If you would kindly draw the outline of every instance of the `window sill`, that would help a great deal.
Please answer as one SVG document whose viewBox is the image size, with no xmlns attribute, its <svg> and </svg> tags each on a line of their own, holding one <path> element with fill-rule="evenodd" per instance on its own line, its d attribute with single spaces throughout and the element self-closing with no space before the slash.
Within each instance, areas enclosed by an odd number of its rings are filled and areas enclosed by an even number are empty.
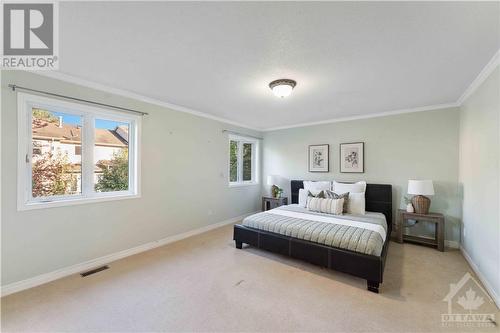
<svg viewBox="0 0 500 333">
<path fill-rule="evenodd" d="M 257 182 L 246 182 L 244 183 L 230 183 L 229 186 L 230 188 L 237 187 L 245 187 L 259 185 L 259 183 Z"/>
<path fill-rule="evenodd" d="M 125 194 L 116 194 L 114 195 L 106 194 L 102 196 L 95 197 L 81 198 L 71 198 L 53 201 L 46 201 L 23 203 L 18 205 L 18 211 L 22 211 L 40 209 L 45 209 L 58 207 L 71 206 L 85 204 L 97 203 L 109 201 L 113 201 L 130 199 L 141 198 L 140 194 L 132 194 L 129 193 Z"/>
</svg>

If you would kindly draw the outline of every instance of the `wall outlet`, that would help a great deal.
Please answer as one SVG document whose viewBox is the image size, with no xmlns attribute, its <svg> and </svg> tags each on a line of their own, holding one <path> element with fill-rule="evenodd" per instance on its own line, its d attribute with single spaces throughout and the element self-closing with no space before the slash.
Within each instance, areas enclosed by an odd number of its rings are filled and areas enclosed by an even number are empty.
<svg viewBox="0 0 500 333">
<path fill-rule="evenodd" d="M 208 216 L 209 216 L 213 215 L 213 211 L 212 210 L 208 210 Z"/>
</svg>

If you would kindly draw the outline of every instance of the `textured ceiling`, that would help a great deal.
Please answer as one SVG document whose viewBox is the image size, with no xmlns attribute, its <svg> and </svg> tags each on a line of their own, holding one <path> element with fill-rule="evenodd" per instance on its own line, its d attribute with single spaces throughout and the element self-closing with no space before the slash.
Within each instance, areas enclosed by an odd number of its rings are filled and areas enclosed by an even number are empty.
<svg viewBox="0 0 500 333">
<path fill-rule="evenodd" d="M 136 93 L 257 128 L 269 128 L 344 117 L 361 116 L 388 111 L 455 102 L 500 47 L 499 2 L 398 2 L 323 2 L 319 3 L 279 2 L 221 2 L 199 3 L 159 2 L 142 3 L 124 2 L 60 2 L 60 71 L 65 74 Z M 297 87 L 289 98 L 277 99 L 268 88 L 268 82 L 279 78 L 290 78 L 297 81 Z"/>
</svg>

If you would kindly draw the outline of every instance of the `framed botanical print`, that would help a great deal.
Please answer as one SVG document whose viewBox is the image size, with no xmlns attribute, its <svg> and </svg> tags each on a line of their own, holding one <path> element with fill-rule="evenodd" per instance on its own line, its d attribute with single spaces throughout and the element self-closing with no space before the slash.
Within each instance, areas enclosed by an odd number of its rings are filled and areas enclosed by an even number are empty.
<svg viewBox="0 0 500 333">
<path fill-rule="evenodd" d="M 364 173 L 364 142 L 357 142 L 355 143 L 344 143 L 340 144 L 340 172 L 345 173 Z"/>
<path fill-rule="evenodd" d="M 329 144 L 323 144 L 321 145 L 309 145 L 309 172 L 329 172 Z"/>
</svg>

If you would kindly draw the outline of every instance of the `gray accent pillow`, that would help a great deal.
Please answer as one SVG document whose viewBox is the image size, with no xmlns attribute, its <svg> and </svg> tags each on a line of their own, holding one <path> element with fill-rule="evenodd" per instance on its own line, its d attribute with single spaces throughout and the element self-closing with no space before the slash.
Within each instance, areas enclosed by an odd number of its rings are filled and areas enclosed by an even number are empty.
<svg viewBox="0 0 500 333">
<path fill-rule="evenodd" d="M 331 199 L 339 199 L 343 198 L 344 199 L 343 208 L 343 213 L 347 213 L 348 211 L 349 192 L 347 192 L 342 194 L 338 194 L 332 191 L 328 190 L 326 190 L 324 194 L 326 198 Z"/>
<path fill-rule="evenodd" d="M 308 197 L 320 198 L 324 199 L 327 198 L 327 197 L 324 190 L 320 191 L 317 195 L 312 194 L 309 190 L 308 193 Z M 327 189 L 326 191 L 328 191 Z"/>
</svg>

